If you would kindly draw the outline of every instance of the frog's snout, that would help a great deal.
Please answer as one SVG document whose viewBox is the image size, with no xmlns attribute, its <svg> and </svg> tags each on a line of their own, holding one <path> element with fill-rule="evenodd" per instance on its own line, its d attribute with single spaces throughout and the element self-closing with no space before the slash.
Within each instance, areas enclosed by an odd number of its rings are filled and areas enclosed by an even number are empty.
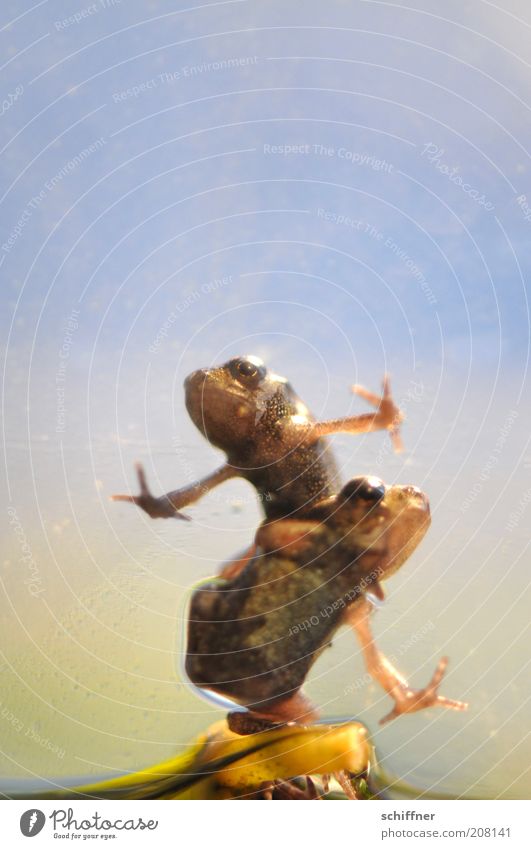
<svg viewBox="0 0 531 849">
<path fill-rule="evenodd" d="M 185 378 L 184 382 L 184 386 L 186 393 L 199 389 L 202 387 L 208 374 L 208 369 L 200 369 L 193 372 Z"/>
<path fill-rule="evenodd" d="M 206 392 L 206 382 L 210 372 L 206 369 L 201 369 L 193 372 L 184 380 L 185 396 L 185 402 L 189 415 L 196 426 L 205 434 L 205 418 L 206 408 L 204 396 Z"/>
<path fill-rule="evenodd" d="M 425 512 L 430 513 L 430 506 L 428 496 L 419 488 L 413 485 L 406 485 L 401 488 L 407 497 L 417 504 L 419 508 L 423 509 Z"/>
</svg>

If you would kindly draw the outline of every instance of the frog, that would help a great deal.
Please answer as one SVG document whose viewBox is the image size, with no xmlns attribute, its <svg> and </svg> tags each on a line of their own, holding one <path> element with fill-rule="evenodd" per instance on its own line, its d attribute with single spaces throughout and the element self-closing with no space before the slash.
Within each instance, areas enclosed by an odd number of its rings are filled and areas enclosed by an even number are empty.
<svg viewBox="0 0 531 849">
<path fill-rule="evenodd" d="M 196 502 L 215 487 L 232 478 L 242 477 L 254 486 L 267 520 L 299 516 L 310 510 L 321 500 L 332 496 L 339 487 L 339 472 L 326 436 L 340 432 L 359 434 L 383 429 L 389 431 L 396 452 L 403 449 L 399 428 L 404 416 L 393 401 L 388 374 L 384 377 L 381 397 L 356 383 L 351 389 L 375 408 L 375 412 L 323 421 L 317 421 L 286 379 L 267 368 L 262 359 L 254 355 L 233 357 L 221 366 L 195 370 L 184 381 L 186 407 L 193 422 L 209 443 L 225 453 L 227 461 L 212 473 L 189 485 L 157 497 L 151 493 L 142 463 L 136 466 L 140 491 L 139 495 L 119 494 L 111 496 L 111 500 L 133 503 L 153 518 L 190 518 L 182 509 Z"/>
<path fill-rule="evenodd" d="M 254 553 L 223 568 L 218 576 L 196 587 L 190 600 L 185 667 L 188 677 L 197 687 L 228 699 L 236 708 L 229 713 L 229 727 L 238 733 L 253 733 L 262 728 L 285 723 L 308 724 L 320 717 L 301 689 L 313 664 L 330 645 L 339 628 L 350 625 L 359 640 L 367 671 L 393 699 L 393 708 L 381 719 L 382 723 L 435 705 L 465 711 L 466 703 L 441 696 L 438 691 L 449 660 L 442 657 L 428 686 L 415 691 L 376 646 L 370 624 L 375 599 L 385 599 L 382 583 L 396 572 L 421 542 L 431 522 L 428 497 L 417 487 L 409 485 L 385 485 L 378 477 L 354 477 L 339 492 L 321 500 L 303 513 L 263 521 L 256 532 Z"/>
</svg>

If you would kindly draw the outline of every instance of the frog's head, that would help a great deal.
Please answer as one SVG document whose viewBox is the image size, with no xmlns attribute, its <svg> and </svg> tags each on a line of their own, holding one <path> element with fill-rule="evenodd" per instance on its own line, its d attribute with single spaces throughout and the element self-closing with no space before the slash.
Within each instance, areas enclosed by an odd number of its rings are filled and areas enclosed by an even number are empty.
<svg viewBox="0 0 531 849">
<path fill-rule="evenodd" d="M 252 442 L 260 425 L 267 418 L 279 419 L 286 415 L 304 414 L 301 403 L 286 379 L 269 371 L 260 358 L 250 355 L 231 359 L 220 367 L 198 370 L 189 375 L 184 382 L 186 406 L 192 421 L 212 444 L 228 452 L 233 451 L 246 442 Z"/>
<path fill-rule="evenodd" d="M 431 523 L 429 502 L 426 494 L 416 486 L 408 485 L 387 486 L 376 477 L 361 477 L 350 480 L 332 500 L 334 508 L 328 521 L 339 527 L 349 540 L 348 544 L 375 555 L 378 565 L 378 581 L 387 578 L 400 568 L 420 543 Z"/>
<path fill-rule="evenodd" d="M 387 488 L 383 503 L 388 513 L 387 527 L 386 531 L 388 548 L 388 554 L 383 565 L 386 578 L 395 572 L 409 557 L 422 540 L 429 527 L 431 520 L 429 501 L 427 495 L 417 487 L 412 485 L 396 485 Z"/>
</svg>

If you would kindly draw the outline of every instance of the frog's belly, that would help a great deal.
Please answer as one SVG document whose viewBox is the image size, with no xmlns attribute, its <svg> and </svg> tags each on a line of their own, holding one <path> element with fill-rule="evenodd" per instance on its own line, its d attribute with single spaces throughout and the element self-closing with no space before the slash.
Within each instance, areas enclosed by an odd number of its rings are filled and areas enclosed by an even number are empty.
<svg viewBox="0 0 531 849">
<path fill-rule="evenodd" d="M 261 500 L 266 516 L 270 519 L 291 516 L 307 511 L 320 501 L 332 495 L 339 486 L 340 478 L 331 448 L 324 438 L 308 446 L 302 445 L 286 449 L 286 453 L 281 459 L 275 458 L 274 453 L 253 453 L 246 476 L 261 495 Z"/>
<path fill-rule="evenodd" d="M 309 670 L 340 624 L 344 607 L 331 605 L 321 606 L 323 577 L 318 571 L 294 569 L 292 563 L 278 558 L 257 558 L 236 581 L 207 585 L 194 593 L 190 606 L 186 668 L 189 677 L 198 686 L 213 690 L 248 706 L 290 696 L 301 687 Z"/>
</svg>

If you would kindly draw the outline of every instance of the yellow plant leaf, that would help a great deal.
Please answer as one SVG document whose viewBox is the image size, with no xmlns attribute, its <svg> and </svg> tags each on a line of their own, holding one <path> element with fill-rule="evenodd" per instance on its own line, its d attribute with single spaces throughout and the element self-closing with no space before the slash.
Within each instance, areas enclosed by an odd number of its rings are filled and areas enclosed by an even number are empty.
<svg viewBox="0 0 531 849">
<path fill-rule="evenodd" d="M 309 775 L 316 776 L 344 771 L 358 775 L 367 769 L 371 753 L 371 748 L 365 727 L 356 721 L 337 724 L 325 723 L 308 726 L 287 726 L 244 736 L 230 732 L 226 722 L 222 721 L 212 726 L 192 744 L 184 754 L 139 771 L 114 778 L 74 785 L 63 779 L 53 782 L 55 789 L 50 790 L 50 781 L 43 790 L 17 787 L 16 792 L 10 792 L 4 781 L 0 789 L 7 798 L 62 799 L 72 798 L 121 799 L 202 799 L 229 798 L 242 792 L 252 792 L 267 782 Z"/>
</svg>

